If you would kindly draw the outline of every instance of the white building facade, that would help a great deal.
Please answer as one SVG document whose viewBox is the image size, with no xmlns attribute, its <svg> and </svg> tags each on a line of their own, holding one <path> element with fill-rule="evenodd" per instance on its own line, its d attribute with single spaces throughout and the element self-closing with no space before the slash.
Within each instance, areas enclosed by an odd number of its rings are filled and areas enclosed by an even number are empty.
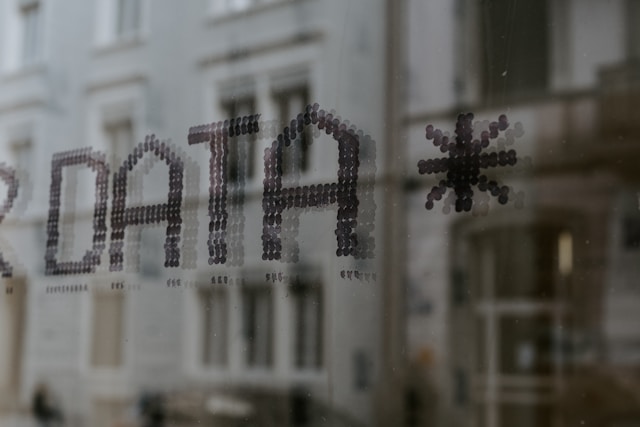
<svg viewBox="0 0 640 427">
<path fill-rule="evenodd" d="M 37 385 L 46 384 L 69 425 L 113 426 L 131 421 L 141 396 L 161 392 L 166 400 L 167 416 L 188 426 L 195 418 L 232 422 L 234 417 L 248 417 L 267 425 L 304 425 L 323 416 L 339 426 L 374 423 L 374 396 L 381 379 L 382 270 L 379 263 L 382 229 L 378 209 L 385 194 L 374 185 L 385 167 L 376 158 L 376 135 L 383 135 L 384 95 L 384 2 L 360 1 L 198 1 L 185 4 L 166 1 L 129 0 L 70 1 L 66 2 L 4 0 L 1 4 L 0 144 L 3 161 L 19 182 L 18 195 L 3 223 L 2 257 L 12 266 L 12 278 L 5 279 L 3 340 L 12 344 L 1 355 L 6 425 L 27 417 Z M 306 107 L 315 103 L 342 121 L 359 139 L 358 227 L 352 230 L 370 250 L 357 256 L 336 255 L 340 209 L 335 199 L 284 209 L 281 228 L 282 260 L 263 258 L 265 150 Z M 282 188 L 313 188 L 321 196 L 339 181 L 341 148 L 336 140 L 311 123 L 281 155 Z M 227 197 L 208 188 L 223 166 L 212 163 L 208 143 L 189 145 L 189 132 L 193 126 L 252 116 L 262 129 L 229 139 L 226 156 Z M 226 262 L 210 262 L 208 237 L 217 226 L 208 211 L 226 202 Z M 177 226 L 179 261 L 167 248 Z M 126 194 L 122 216 L 118 218 L 118 195 Z M 122 268 L 112 266 L 121 249 Z M 126 217 L 124 230 L 115 226 Z"/>
</svg>

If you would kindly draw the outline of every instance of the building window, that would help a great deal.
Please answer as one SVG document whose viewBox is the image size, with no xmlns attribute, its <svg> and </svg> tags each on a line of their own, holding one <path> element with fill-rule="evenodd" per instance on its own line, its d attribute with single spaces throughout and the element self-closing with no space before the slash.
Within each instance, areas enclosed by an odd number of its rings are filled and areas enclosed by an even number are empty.
<svg viewBox="0 0 640 427">
<path fill-rule="evenodd" d="M 353 361 L 354 389 L 357 391 L 365 391 L 369 389 L 371 385 L 372 373 L 372 363 L 370 354 L 365 349 L 356 349 L 353 355 Z"/>
<path fill-rule="evenodd" d="M 640 248 L 640 219 L 636 216 L 629 216 L 623 220 L 622 229 L 623 227 L 623 246 L 624 250 L 629 251 L 638 251 Z"/>
<path fill-rule="evenodd" d="M 550 54 L 549 39 L 548 5 L 546 0 L 523 0 L 516 2 L 508 0 L 483 0 L 481 7 L 481 49 L 483 95 L 490 101 L 499 101 L 517 96 L 531 95 L 547 88 L 549 77 L 549 58 Z"/>
<path fill-rule="evenodd" d="M 9 298 L 0 299 L 0 335 L 3 339 L 0 349 L 0 398 L 3 404 L 16 403 L 20 392 L 24 360 L 23 345 L 25 334 L 25 321 L 27 298 L 27 282 L 24 277 L 9 279 L 8 284 L 13 291 Z"/>
<path fill-rule="evenodd" d="M 309 168 L 310 162 L 310 145 L 312 141 L 312 134 L 309 127 L 305 127 L 302 133 L 296 133 L 296 141 L 291 143 L 289 147 L 283 147 L 282 164 L 282 171 L 283 175 L 292 175 L 306 172 Z M 306 87 L 296 89 L 288 90 L 277 93 L 276 97 L 278 108 L 278 115 L 283 129 L 291 126 L 291 121 L 296 119 L 297 116 L 304 113 L 306 107 L 309 103 L 309 93 Z"/>
<path fill-rule="evenodd" d="M 499 426 L 513 425 L 512 412 L 503 410 L 516 395 L 525 394 L 531 396 L 531 402 L 522 409 L 531 412 L 532 419 L 540 418 L 546 422 L 531 425 L 548 425 L 549 408 L 543 405 L 544 393 L 532 386 L 537 382 L 551 388 L 561 373 L 567 336 L 562 327 L 569 319 L 562 303 L 568 287 L 573 264 L 573 236 L 560 227 L 547 225 L 494 229 L 470 237 L 469 268 L 469 284 L 472 296 L 473 324 L 467 325 L 475 337 L 473 359 L 477 375 L 477 402 L 482 408 L 481 417 L 497 417 Z M 466 383 L 461 391 L 468 394 L 471 390 Z M 489 395 L 501 397 L 489 403 Z M 458 343 L 461 347 L 456 350 L 463 352 L 463 343 Z"/>
<path fill-rule="evenodd" d="M 242 290 L 243 324 L 243 336 L 244 340 L 247 366 L 252 367 L 270 367 L 273 362 L 273 300 L 271 288 L 263 286 L 247 286 Z"/>
<path fill-rule="evenodd" d="M 555 421 L 554 413 L 552 405 L 543 403 L 533 404 L 529 404 L 517 402 L 502 403 L 497 411 L 500 422 L 499 426 L 519 426 L 526 427 L 549 426 L 558 425 Z"/>
<path fill-rule="evenodd" d="M 213 0 L 212 5 L 213 10 L 214 14 L 223 14 L 228 13 L 239 12 L 248 9 L 257 3 L 258 3 L 258 0 Z"/>
<path fill-rule="evenodd" d="M 98 0 L 96 3 L 96 40 L 99 45 L 105 46 L 122 41 L 134 39 L 140 35 L 143 29 L 145 22 L 145 8 L 147 4 L 145 0 Z"/>
<path fill-rule="evenodd" d="M 201 290 L 199 296 L 203 322 L 202 337 L 202 362 L 205 367 L 217 367 L 226 365 L 227 361 L 227 351 L 228 305 L 227 292 L 221 288 L 214 289 L 205 289 Z"/>
<path fill-rule="evenodd" d="M 556 279 L 561 269 L 564 274 L 570 272 L 571 254 L 571 237 L 553 227 L 535 227 L 512 227 L 475 237 L 472 244 L 473 251 L 478 255 L 472 259 L 473 270 L 468 276 L 472 293 L 478 298 L 489 301 L 497 300 L 504 301 L 519 299 L 526 299 L 540 301 L 550 301 L 558 294 Z"/>
<path fill-rule="evenodd" d="M 640 21 L 640 3 L 636 0 L 627 0 L 628 12 L 627 20 L 628 36 L 628 49 L 630 58 L 638 60 L 640 57 L 640 25 L 638 24 Z"/>
<path fill-rule="evenodd" d="M 140 31 L 141 27 L 141 14 L 142 0 L 116 0 L 115 23 L 115 33 L 118 39 L 120 38 L 134 35 Z"/>
<path fill-rule="evenodd" d="M 112 121 L 107 121 L 104 126 L 104 131 L 107 141 L 108 146 L 107 149 L 110 154 L 110 163 L 112 166 L 115 173 L 121 164 L 127 157 L 132 150 L 133 142 L 133 125 L 131 120 L 126 118 Z"/>
<path fill-rule="evenodd" d="M 316 369 L 322 367 L 323 339 L 323 317 L 322 288 L 318 285 L 296 284 L 291 289 L 294 318 L 293 323 L 295 331 L 294 342 L 294 362 L 297 369 Z"/>
<path fill-rule="evenodd" d="M 41 31 L 41 6 L 39 1 L 35 0 L 22 0 L 19 4 L 19 12 L 22 38 L 21 53 L 21 64 L 27 65 L 35 62 L 40 57 Z"/>
<path fill-rule="evenodd" d="M 130 408 L 127 401 L 122 398 L 94 398 L 92 401 L 92 415 L 93 421 L 89 424 L 95 427 L 109 427 L 121 425 L 120 421 Z"/>
<path fill-rule="evenodd" d="M 255 174 L 255 147 L 256 135 L 254 134 L 236 136 L 229 139 L 228 144 L 227 173 L 228 181 L 233 183 L 242 182 L 248 178 L 252 178 Z M 225 113 L 225 117 L 229 119 L 236 119 L 255 114 L 255 99 L 252 97 L 245 97 L 245 98 L 230 100 L 222 103 L 222 107 Z"/>
<path fill-rule="evenodd" d="M 27 171 L 33 166 L 31 165 L 32 159 L 32 144 L 30 139 L 23 139 L 11 143 L 11 150 L 12 156 L 14 160 L 13 163 L 14 167 L 18 172 Z"/>
<path fill-rule="evenodd" d="M 504 316 L 500 316 L 497 324 L 500 337 L 498 356 L 499 364 L 498 369 L 501 374 L 508 375 L 532 375 L 541 376 L 553 374 L 553 332 L 553 319 L 548 312 L 532 316 L 524 316 L 520 313 L 513 313 Z"/>
<path fill-rule="evenodd" d="M 462 369 L 455 369 L 453 372 L 453 384 L 454 388 L 453 393 L 454 394 L 453 399 L 457 406 L 464 406 L 468 404 L 469 398 L 469 380 L 468 375 L 466 371 Z"/>
<path fill-rule="evenodd" d="M 112 291 L 110 292 L 95 292 L 93 300 L 93 321 L 92 336 L 91 363 L 93 367 L 106 368 L 113 368 L 122 366 L 123 362 L 124 310 L 124 294 L 119 292 Z"/>
</svg>

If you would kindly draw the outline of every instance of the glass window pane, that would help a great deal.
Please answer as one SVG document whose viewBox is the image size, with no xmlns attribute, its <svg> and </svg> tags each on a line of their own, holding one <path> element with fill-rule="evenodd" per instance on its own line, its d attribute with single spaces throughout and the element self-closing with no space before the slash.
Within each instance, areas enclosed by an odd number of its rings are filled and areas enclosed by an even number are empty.
<svg viewBox="0 0 640 427">
<path fill-rule="evenodd" d="M 640 28 L 637 23 L 640 22 L 640 5 L 637 1 L 631 0 L 627 0 L 628 10 L 627 25 L 628 31 L 628 40 L 630 57 L 634 59 L 640 58 Z"/>
<path fill-rule="evenodd" d="M 227 163 L 227 174 L 229 182 L 242 184 L 253 177 L 256 171 L 255 160 L 255 155 L 256 141 L 255 134 L 233 134 L 237 135 L 229 139 L 227 145 L 228 152 Z M 255 100 L 252 96 L 247 98 L 236 99 L 229 101 L 223 101 L 222 105 L 227 117 L 234 119 L 234 127 L 241 130 L 243 118 L 255 114 Z"/>
<path fill-rule="evenodd" d="M 500 230 L 486 237 L 497 251 L 497 256 L 493 260 L 496 270 L 495 292 L 498 299 L 527 299 L 546 300 L 554 298 L 560 285 L 558 281 L 558 230 L 553 227 L 538 226 L 534 227 L 512 228 Z"/>
<path fill-rule="evenodd" d="M 634 424 L 640 417 L 640 133 L 640 0 L 202 0 L 198 1 L 108 0 L 82 1 L 2 0 L 0 10 L 0 426 L 307 426 L 554 427 Z"/>
<path fill-rule="evenodd" d="M 40 7 L 38 3 L 33 3 L 21 9 L 21 14 L 23 31 L 22 36 L 23 43 L 22 50 L 22 60 L 24 64 L 28 64 L 39 58 L 39 54 L 40 34 Z"/>
<path fill-rule="evenodd" d="M 292 289 L 295 316 L 293 317 L 295 326 L 294 351 L 294 355 L 296 367 L 303 369 L 316 369 L 322 366 L 323 352 L 323 315 L 322 292 L 320 286 L 306 285 L 296 285 Z"/>
<path fill-rule="evenodd" d="M 116 34 L 119 36 L 124 36 L 134 34 L 140 29 L 141 0 L 117 0 L 117 5 Z"/>
<path fill-rule="evenodd" d="M 487 322 L 484 316 L 476 316 L 474 324 L 475 326 L 474 330 L 475 350 L 476 373 L 485 374 L 488 372 L 488 363 L 489 363 L 487 351 L 488 351 L 488 347 L 489 333 L 487 329 Z"/>
<path fill-rule="evenodd" d="M 490 99 L 501 100 L 515 95 L 532 94 L 547 88 L 549 71 L 548 8 L 546 1 L 530 0 L 520 1 L 516 4 L 507 0 L 485 0 L 481 2 L 482 56 L 484 63 L 483 85 L 486 96 Z"/>
<path fill-rule="evenodd" d="M 273 335 L 273 305 L 272 292 L 270 288 L 256 286 L 250 287 L 243 288 L 243 324 L 244 351 L 246 355 L 246 362 L 248 367 L 270 367 L 273 361 L 273 351 L 272 347 Z"/>
<path fill-rule="evenodd" d="M 93 367 L 117 367 L 123 364 L 123 344 L 124 340 L 123 331 L 124 324 L 123 320 L 124 314 L 124 295 L 120 293 L 105 293 L 99 292 L 94 295 L 93 313 L 92 348 L 91 359 Z"/>
<path fill-rule="evenodd" d="M 553 425 L 552 416 L 553 412 L 551 406 L 541 405 L 529 405 L 523 404 L 505 403 L 500 406 L 500 426 L 508 427 L 509 426 L 540 427 Z"/>
<path fill-rule="evenodd" d="M 506 315 L 499 321 L 500 333 L 499 349 L 500 372 L 504 374 L 537 375 L 544 375 L 554 373 L 554 354 L 557 350 L 554 345 L 552 323 L 552 318 L 548 316 L 540 316 L 530 317 L 522 315 L 518 316 Z"/>
<path fill-rule="evenodd" d="M 208 289 L 200 291 L 200 298 L 201 308 L 203 315 L 203 338 L 202 336 L 203 347 L 202 362 L 207 366 L 224 366 L 227 362 L 228 349 L 227 344 L 228 318 L 229 314 L 228 309 L 227 293 L 221 289 Z"/>
<path fill-rule="evenodd" d="M 282 149 L 282 168 L 284 176 L 294 176 L 307 171 L 309 167 L 310 144 L 313 137 L 311 135 L 311 129 L 305 127 L 301 133 L 295 128 L 296 139 L 292 140 L 290 145 Z M 283 129 L 292 129 L 292 121 L 295 121 L 298 115 L 304 113 L 305 109 L 308 104 L 308 91 L 305 87 L 299 89 L 287 90 L 278 94 L 277 97 L 279 108 L 279 117 Z"/>
</svg>

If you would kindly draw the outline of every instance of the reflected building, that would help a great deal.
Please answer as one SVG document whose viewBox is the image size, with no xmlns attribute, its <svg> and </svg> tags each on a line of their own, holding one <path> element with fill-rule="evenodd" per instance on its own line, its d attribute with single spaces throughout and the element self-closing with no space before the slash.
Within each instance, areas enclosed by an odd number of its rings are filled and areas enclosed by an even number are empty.
<svg viewBox="0 0 640 427">
<path fill-rule="evenodd" d="M 638 267 L 637 225 L 640 221 L 637 199 L 640 130 L 637 126 L 640 97 L 638 90 L 638 3 L 633 1 L 597 2 L 464 1 L 408 2 L 408 94 L 406 120 L 410 128 L 407 170 L 417 169 L 414 159 L 443 157 L 423 136 L 426 124 L 449 131 L 453 139 L 457 114 L 471 110 L 479 124 L 506 114 L 512 125 L 520 121 L 525 133 L 512 147 L 518 152 L 519 166 L 531 158 L 531 167 L 513 172 L 501 167 L 490 171 L 488 176 L 525 193 L 525 207 L 501 206 L 492 198 L 488 213 L 438 215 L 442 201 L 431 212 L 423 208 L 428 190 L 438 182 L 432 175 L 411 183 L 407 196 L 410 232 L 407 292 L 421 302 L 409 306 L 408 321 L 410 360 L 425 372 L 425 380 L 438 395 L 438 411 L 425 414 L 419 402 L 411 425 L 507 426 L 634 425 L 640 422 L 638 385 L 640 301 L 637 287 Z M 495 150 L 508 143 L 497 139 Z"/>
<path fill-rule="evenodd" d="M 12 263 L 13 277 L 2 303 L 0 366 L 1 425 L 28 425 L 32 395 L 38 384 L 46 384 L 67 425 L 113 426 L 134 424 L 148 412 L 185 426 L 197 423 L 313 426 L 320 418 L 336 426 L 367 425 L 374 420 L 374 399 L 381 363 L 381 269 L 371 253 L 336 257 L 338 204 L 328 194 L 340 175 L 338 141 L 316 125 L 300 130 L 278 158 L 283 188 L 307 186 L 329 201 L 284 209 L 281 219 L 282 260 L 263 258 L 265 151 L 311 103 L 331 113 L 360 138 L 359 211 L 364 219 L 352 237 L 373 243 L 381 239 L 384 228 L 373 225 L 377 207 L 384 204 L 384 192 L 376 188 L 376 146 L 371 135 L 382 135 L 385 85 L 383 39 L 385 2 L 322 0 L 202 0 L 185 4 L 168 1 L 132 0 L 69 1 L 63 6 L 44 0 L 5 0 L 0 3 L 0 158 L 17 171 L 19 197 L 3 223 L 2 254 Z M 208 143 L 189 145 L 189 130 L 193 126 L 259 114 L 260 131 L 229 138 L 225 161 L 226 196 L 211 190 L 223 163 L 214 165 Z M 217 203 L 225 204 L 226 263 L 209 257 L 209 236 L 220 229 L 208 211 L 222 208 Z M 180 222 L 171 223 L 167 189 L 180 182 Z M 108 181 L 96 181 L 102 164 L 109 166 Z M 63 151 L 61 167 L 54 169 L 52 156 Z M 178 227 L 179 243 L 166 237 Z M 182 161 L 179 173 L 168 173 L 178 160 Z M 106 199 L 106 212 L 97 208 Z"/>
<path fill-rule="evenodd" d="M 68 425 L 129 426 L 154 417 L 176 425 L 351 426 L 625 426 L 639 423 L 640 299 L 637 287 L 640 250 L 639 118 L 640 104 L 640 8 L 637 1 L 463 0 L 199 0 L 185 4 L 163 0 L 68 0 L 64 9 L 47 0 L 2 0 L 0 8 L 0 194 L 10 190 L 13 167 L 20 191 L 0 225 L 1 267 L 6 274 L 0 294 L 0 425 L 29 425 L 33 392 L 43 384 Z M 512 200 L 504 206 L 474 187 L 474 207 L 470 213 L 456 213 L 449 193 L 427 210 L 426 196 L 444 174 L 419 174 L 418 160 L 446 157 L 424 134 L 428 124 L 454 135 L 457 116 L 472 111 L 475 135 L 505 113 L 512 129 L 523 129 L 513 143 L 504 135 L 492 140 L 486 151 L 517 150 L 517 166 L 487 169 L 487 178 L 511 187 Z M 315 103 L 352 132 L 347 141 L 317 125 L 296 128 L 298 116 Z M 358 168 L 357 204 L 347 206 L 350 194 L 334 194 L 347 164 Z M 224 147 L 211 129 L 230 129 L 242 121 Z M 355 134 L 360 143 L 355 164 L 349 147 Z M 357 242 L 355 256 L 339 256 Z M 253 118 L 260 129 L 243 131 Z M 349 222 L 357 210 L 358 226 Z"/>
</svg>

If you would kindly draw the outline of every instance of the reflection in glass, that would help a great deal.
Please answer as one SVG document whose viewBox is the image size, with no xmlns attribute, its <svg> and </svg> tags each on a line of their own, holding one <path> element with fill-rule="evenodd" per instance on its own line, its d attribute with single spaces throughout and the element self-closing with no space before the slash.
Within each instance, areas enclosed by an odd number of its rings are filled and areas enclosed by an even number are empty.
<svg viewBox="0 0 640 427">
<path fill-rule="evenodd" d="M 227 293 L 224 289 L 217 288 L 213 289 L 202 289 L 199 294 L 203 319 L 202 341 L 203 345 L 202 361 L 205 366 L 220 367 L 226 365 L 227 361 L 228 347 L 227 342 L 228 320 L 229 315 Z"/>
<path fill-rule="evenodd" d="M 270 367 L 273 361 L 273 299 L 271 289 L 265 286 L 247 286 L 242 289 L 243 334 L 246 358 L 247 367 Z"/>
</svg>

